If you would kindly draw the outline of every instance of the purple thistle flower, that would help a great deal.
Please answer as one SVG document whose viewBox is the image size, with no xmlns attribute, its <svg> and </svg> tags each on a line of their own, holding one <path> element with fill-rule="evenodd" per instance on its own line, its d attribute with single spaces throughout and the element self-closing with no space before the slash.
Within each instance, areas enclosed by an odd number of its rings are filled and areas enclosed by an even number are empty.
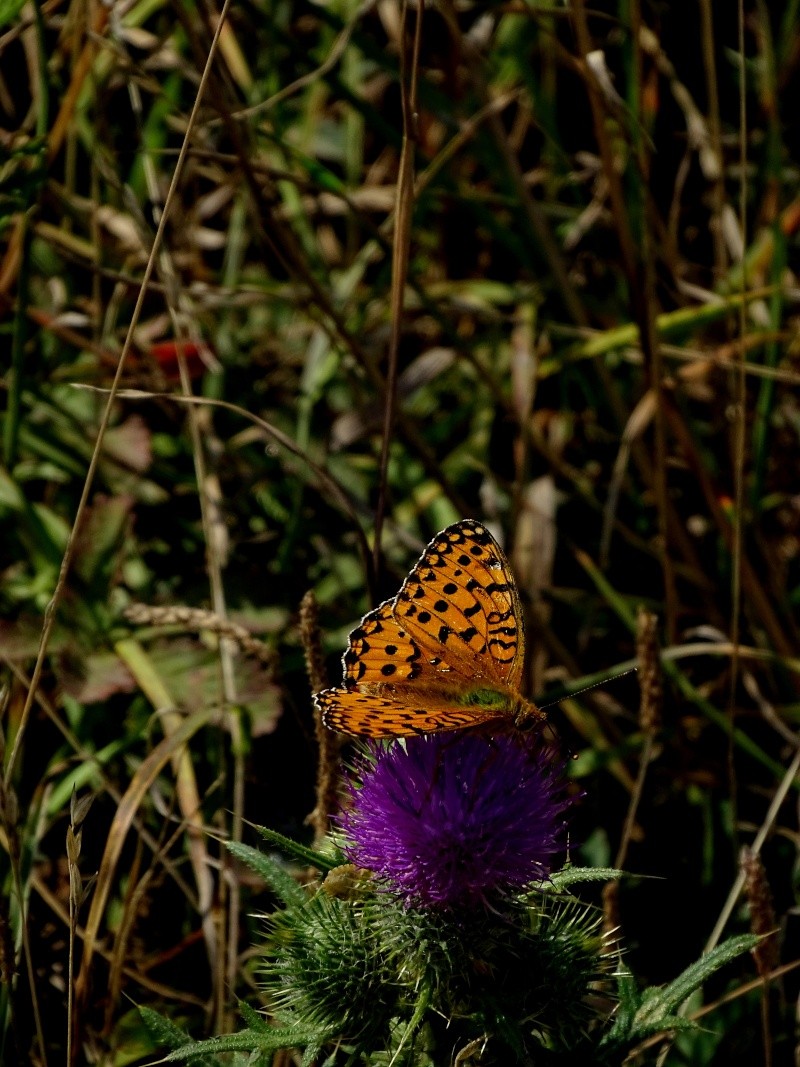
<svg viewBox="0 0 800 1067">
<path fill-rule="evenodd" d="M 349 783 L 352 805 L 339 819 L 346 838 L 345 853 L 354 864 L 371 871 L 409 904 L 444 907 L 485 905 L 504 893 L 548 877 L 552 857 L 564 847 L 564 811 L 571 803 L 564 795 L 563 766 L 552 762 L 544 748 L 516 735 L 503 735 L 492 738 L 476 734 L 441 734 L 409 739 L 386 750 L 375 745 L 355 769 L 358 781 Z"/>
</svg>

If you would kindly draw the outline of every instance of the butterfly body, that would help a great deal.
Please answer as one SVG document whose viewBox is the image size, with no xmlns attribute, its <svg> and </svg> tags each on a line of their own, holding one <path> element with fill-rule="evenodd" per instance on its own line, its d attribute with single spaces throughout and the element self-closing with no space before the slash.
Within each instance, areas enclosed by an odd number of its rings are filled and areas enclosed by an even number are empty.
<svg viewBox="0 0 800 1067">
<path fill-rule="evenodd" d="M 502 690 L 483 687 L 460 692 L 458 702 L 469 707 L 475 707 L 487 712 L 496 709 L 505 718 L 510 718 L 514 726 L 520 730 L 528 729 L 541 722 L 543 715 L 536 705 L 528 701 L 515 691 L 507 687 Z"/>
<path fill-rule="evenodd" d="M 352 632 L 343 658 L 344 678 L 342 686 L 315 694 L 326 725 L 341 732 L 377 738 L 435 732 L 493 723 L 510 723 L 522 730 L 543 720 L 543 714 L 519 693 L 524 663 L 524 638 L 521 605 L 509 564 L 493 536 L 478 522 L 463 519 L 435 536 L 395 596 L 367 614 Z"/>
</svg>

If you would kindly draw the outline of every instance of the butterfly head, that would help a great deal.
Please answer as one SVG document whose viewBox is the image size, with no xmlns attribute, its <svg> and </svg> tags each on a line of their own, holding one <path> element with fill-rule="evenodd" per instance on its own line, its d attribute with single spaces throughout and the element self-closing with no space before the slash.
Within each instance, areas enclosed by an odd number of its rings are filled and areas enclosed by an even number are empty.
<svg viewBox="0 0 800 1067">
<path fill-rule="evenodd" d="M 534 704 L 519 697 L 512 714 L 513 721 L 515 728 L 521 731 L 529 731 L 539 726 L 546 721 L 546 715 Z"/>
</svg>

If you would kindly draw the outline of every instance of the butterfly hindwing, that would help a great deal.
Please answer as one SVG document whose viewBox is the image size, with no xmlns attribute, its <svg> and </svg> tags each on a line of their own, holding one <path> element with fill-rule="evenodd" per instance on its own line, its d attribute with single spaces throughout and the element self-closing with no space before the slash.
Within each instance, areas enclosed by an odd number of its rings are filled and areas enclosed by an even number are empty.
<svg viewBox="0 0 800 1067">
<path fill-rule="evenodd" d="M 416 693 L 404 685 L 401 700 L 356 689 L 329 689 L 315 694 L 315 702 L 321 711 L 324 725 L 338 732 L 375 739 L 432 733 L 472 726 L 498 718 L 496 713 L 472 706 L 461 706 L 443 699 L 439 694 L 432 696 L 423 691 Z"/>
</svg>

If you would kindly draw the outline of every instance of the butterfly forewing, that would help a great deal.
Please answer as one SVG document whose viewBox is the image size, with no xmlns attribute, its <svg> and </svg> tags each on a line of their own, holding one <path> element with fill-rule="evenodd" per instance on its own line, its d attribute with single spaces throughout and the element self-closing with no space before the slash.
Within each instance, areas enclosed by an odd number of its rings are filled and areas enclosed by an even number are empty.
<svg viewBox="0 0 800 1067">
<path fill-rule="evenodd" d="M 395 616 L 394 611 L 395 597 L 367 614 L 349 636 L 347 649 L 342 660 L 344 671 L 344 684 L 346 688 L 354 688 L 361 684 L 387 683 L 398 684 L 434 673 L 436 668 L 422 654 L 419 646 Z"/>
<path fill-rule="evenodd" d="M 518 690 L 521 681 L 524 659 L 524 635 L 520 601 L 508 562 L 496 541 L 484 526 L 471 520 L 465 520 L 447 528 L 433 539 L 407 578 L 394 603 L 394 615 L 416 643 L 426 660 L 441 658 L 453 670 L 470 678 L 492 679 Z"/>
</svg>

